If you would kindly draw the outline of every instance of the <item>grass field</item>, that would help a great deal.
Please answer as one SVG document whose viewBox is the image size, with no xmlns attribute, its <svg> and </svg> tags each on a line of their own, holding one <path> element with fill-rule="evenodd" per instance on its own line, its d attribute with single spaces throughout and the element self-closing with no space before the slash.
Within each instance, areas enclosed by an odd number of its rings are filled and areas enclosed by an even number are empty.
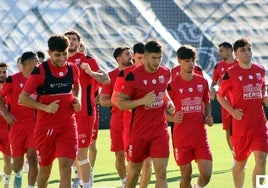
<svg viewBox="0 0 268 188">
<path fill-rule="evenodd" d="M 233 188 L 232 174 L 230 169 L 232 161 L 231 155 L 226 143 L 225 138 L 225 133 L 222 129 L 221 124 L 217 124 L 212 127 L 208 127 L 208 131 L 209 139 L 211 145 L 211 149 L 213 154 L 213 174 L 210 182 L 207 188 Z M 121 183 L 119 179 L 115 170 L 114 163 L 114 154 L 110 151 L 110 147 L 109 130 L 100 130 L 97 142 L 98 153 L 96 162 L 94 170 L 95 178 L 93 188 L 117 188 L 121 187 Z M 173 155 L 173 151 L 171 149 L 171 153 L 167 172 L 168 184 L 170 188 L 175 188 L 179 187 L 180 176 L 180 172 L 174 161 Z M 53 172 L 50 178 L 49 184 L 48 188 L 57 188 L 59 184 L 59 176 L 57 163 L 55 160 L 53 168 Z M 251 155 L 248 162 L 246 172 L 245 188 L 249 188 L 252 187 L 251 180 L 251 173 L 253 169 L 253 160 Z M 196 183 L 198 175 L 197 169 L 195 163 L 193 163 L 193 176 L 192 183 Z M 23 174 L 23 188 L 27 188 L 27 174 Z M 155 178 L 153 174 L 149 187 L 150 188 L 154 188 Z M 1 159 L 0 168 L 2 169 L 3 162 Z M 3 180 L 0 184 L 0 187 L 3 187 Z M 14 178 L 12 175 L 12 183 Z"/>
</svg>

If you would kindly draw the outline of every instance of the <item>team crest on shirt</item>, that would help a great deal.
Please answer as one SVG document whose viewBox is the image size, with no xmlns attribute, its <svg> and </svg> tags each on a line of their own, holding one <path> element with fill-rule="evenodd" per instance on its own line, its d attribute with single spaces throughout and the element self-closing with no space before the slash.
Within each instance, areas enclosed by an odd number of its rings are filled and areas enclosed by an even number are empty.
<svg viewBox="0 0 268 188">
<path fill-rule="evenodd" d="M 144 85 L 147 85 L 148 80 L 147 82 L 147 80 L 143 80 Z"/>
<path fill-rule="evenodd" d="M 80 64 L 80 59 L 75 59 L 74 64 L 75 62 L 75 66 L 76 65 Z"/>
<path fill-rule="evenodd" d="M 258 80 L 261 80 L 261 74 L 260 73 L 256 73 L 256 76 Z"/>
<path fill-rule="evenodd" d="M 165 81 L 165 79 L 163 75 L 161 75 L 157 78 L 159 78 L 159 82 L 163 84 Z"/>
<path fill-rule="evenodd" d="M 203 85 L 199 84 L 198 86 L 197 84 L 197 90 L 200 92 L 204 91 L 203 90 Z"/>
</svg>

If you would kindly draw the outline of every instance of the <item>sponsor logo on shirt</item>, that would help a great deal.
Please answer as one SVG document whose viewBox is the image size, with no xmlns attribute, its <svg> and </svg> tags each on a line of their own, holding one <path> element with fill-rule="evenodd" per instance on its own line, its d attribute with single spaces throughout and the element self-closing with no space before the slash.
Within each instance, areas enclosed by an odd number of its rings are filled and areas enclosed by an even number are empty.
<svg viewBox="0 0 268 188">
<path fill-rule="evenodd" d="M 184 113 L 201 112 L 202 110 L 202 98 L 200 97 L 194 97 L 192 100 L 189 96 L 188 98 L 182 99 L 181 102 L 181 111 Z"/>
<path fill-rule="evenodd" d="M 253 84 L 249 84 L 243 87 L 243 99 L 247 100 L 254 99 L 261 99 L 262 97 L 261 90 L 261 86 L 262 88 L 261 84 L 256 84 L 256 86 L 253 86 Z"/>
<path fill-rule="evenodd" d="M 163 101 L 164 96 L 164 92 L 160 92 L 156 97 L 155 100 L 157 101 L 155 103 L 147 105 L 145 105 L 145 109 L 154 109 L 162 107 L 164 104 L 164 99 Z"/>
</svg>

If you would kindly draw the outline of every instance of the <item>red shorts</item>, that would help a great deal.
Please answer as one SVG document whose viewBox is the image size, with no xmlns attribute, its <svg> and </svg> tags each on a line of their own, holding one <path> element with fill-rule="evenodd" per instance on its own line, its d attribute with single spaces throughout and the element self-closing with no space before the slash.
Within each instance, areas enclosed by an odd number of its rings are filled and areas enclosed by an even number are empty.
<svg viewBox="0 0 268 188">
<path fill-rule="evenodd" d="M 37 128 L 34 132 L 34 138 L 36 143 L 37 151 L 38 161 L 41 166 L 47 166 L 51 165 L 56 157 L 70 158 L 75 160 L 77 153 L 77 126 L 75 125 L 66 125 L 66 126 L 58 128 L 50 129 L 41 129 L 37 130 Z"/>
<path fill-rule="evenodd" d="M 87 147 L 91 145 L 93 132 L 93 128 L 95 124 L 96 118 L 96 114 L 95 114 L 91 116 L 80 116 L 76 117 L 77 122 L 78 138 L 78 148 L 83 148 Z"/>
<path fill-rule="evenodd" d="M 144 159 L 149 158 L 147 157 L 156 158 L 168 158 L 169 156 L 169 135 L 165 133 L 156 137 L 148 138 L 134 138 L 130 137 L 129 140 L 128 147 L 127 145 L 126 150 L 127 160 L 137 163 L 140 163 L 144 161 Z"/>
<path fill-rule="evenodd" d="M 267 153 L 268 153 L 268 129 L 265 134 L 265 132 L 259 134 L 247 136 L 237 137 L 239 136 L 232 136 L 232 143 L 234 150 L 235 156 L 234 154 L 234 159 L 238 161 L 243 161 L 247 159 L 252 151 L 261 151 Z"/>
<path fill-rule="evenodd" d="M 99 108 L 100 107 L 96 106 L 96 111 L 97 109 L 96 114 L 96 118 L 92 133 L 92 140 L 97 140 L 99 127 L 100 123 Z"/>
<path fill-rule="evenodd" d="M 1 130 L 0 141 L 0 151 L 5 155 L 9 155 L 10 157 L 11 153 L 10 146 L 9 137 L 9 133 L 8 129 L 5 131 Z M 3 128 L 1 125 L 0 128 Z"/>
<path fill-rule="evenodd" d="M 23 156 L 27 151 L 27 149 L 31 149 L 29 148 L 35 149 L 35 146 L 33 136 L 33 130 L 32 128 L 28 128 L 30 129 L 18 130 L 12 129 L 9 134 L 9 138 L 11 154 L 12 158 Z"/>
<path fill-rule="evenodd" d="M 123 139 L 124 137 L 123 133 L 124 129 L 124 124 L 122 115 L 112 114 L 110 121 L 110 129 L 111 147 L 111 151 L 116 152 L 120 151 L 124 151 L 124 143 Z"/>
<path fill-rule="evenodd" d="M 222 119 L 223 129 L 225 130 L 229 130 L 231 129 L 232 121 L 232 117 L 226 109 L 222 108 L 221 109 L 221 113 Z"/>
<path fill-rule="evenodd" d="M 184 147 L 175 147 L 174 145 L 174 157 L 176 162 L 178 166 L 181 166 L 189 163 L 193 160 L 201 160 L 199 159 L 208 160 L 212 160 L 212 156 L 209 145 L 206 141 L 203 143 L 199 143 L 193 146 L 189 147 L 190 146 Z"/>
</svg>

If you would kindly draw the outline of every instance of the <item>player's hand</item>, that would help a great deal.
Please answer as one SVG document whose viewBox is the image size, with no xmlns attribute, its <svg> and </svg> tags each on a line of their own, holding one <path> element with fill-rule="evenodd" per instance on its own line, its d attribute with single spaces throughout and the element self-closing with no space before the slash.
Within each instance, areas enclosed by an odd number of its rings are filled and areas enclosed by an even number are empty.
<svg viewBox="0 0 268 188">
<path fill-rule="evenodd" d="M 90 64 L 85 63 L 81 63 L 80 68 L 86 72 L 87 74 L 92 75 L 92 71 L 89 65 Z"/>
<path fill-rule="evenodd" d="M 167 103 L 166 112 L 170 114 L 173 114 L 175 112 L 175 108 L 174 104 L 170 101 L 168 102 Z"/>
<path fill-rule="evenodd" d="M 59 107 L 59 104 L 57 104 L 61 101 L 60 100 L 56 100 L 46 106 L 46 109 L 43 111 L 46 111 L 48 113 L 54 113 L 52 114 L 56 113 Z"/>
<path fill-rule="evenodd" d="M 176 112 L 175 113 L 173 117 L 174 119 L 174 123 L 182 123 L 184 114 L 182 113 L 184 112 L 178 111 Z"/>
<path fill-rule="evenodd" d="M 144 105 L 148 105 L 153 104 L 156 102 L 156 95 L 154 91 L 150 91 L 152 92 L 147 93 L 142 99 Z"/>
<path fill-rule="evenodd" d="M 15 123 L 16 120 L 17 122 L 17 119 L 13 116 L 14 115 L 9 112 L 5 114 L 2 114 L 3 119 L 4 118 L 8 125 L 11 125 Z"/>
<path fill-rule="evenodd" d="M 237 120 L 241 120 L 243 115 L 243 110 L 241 109 L 234 109 L 231 113 L 232 116 Z"/>
<path fill-rule="evenodd" d="M 81 105 L 80 101 L 76 96 L 73 101 L 73 108 L 75 112 L 77 112 L 81 110 Z"/>
<path fill-rule="evenodd" d="M 207 125 L 211 127 L 212 126 L 213 126 L 214 121 L 212 116 L 210 115 L 209 115 L 205 117 L 205 122 Z"/>
</svg>

